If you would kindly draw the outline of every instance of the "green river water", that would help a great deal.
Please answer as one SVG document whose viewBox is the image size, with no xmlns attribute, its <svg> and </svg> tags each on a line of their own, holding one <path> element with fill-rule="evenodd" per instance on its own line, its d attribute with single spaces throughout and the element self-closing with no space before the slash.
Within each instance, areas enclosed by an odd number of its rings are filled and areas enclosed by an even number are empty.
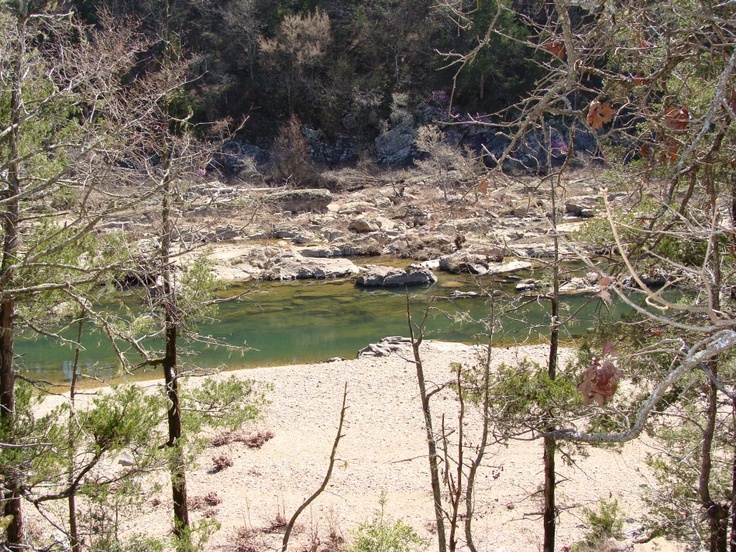
<svg viewBox="0 0 736 552">
<path fill-rule="evenodd" d="M 332 357 L 354 358 L 358 350 L 387 336 L 408 335 L 406 311 L 406 292 L 402 290 L 369 290 L 358 288 L 350 280 L 332 281 L 304 281 L 259 284 L 256 291 L 243 298 L 220 305 L 216 324 L 200 326 L 200 332 L 231 344 L 248 346 L 251 350 L 235 353 L 222 349 L 182 343 L 183 348 L 191 349 L 194 354 L 181 360 L 182 365 L 227 369 L 324 361 Z M 478 286 L 471 276 L 454 276 L 439 274 L 440 281 L 431 287 L 409 290 L 413 316 L 419 320 L 433 295 L 442 298 L 434 302 L 427 325 L 426 338 L 471 343 L 486 340 L 484 326 L 476 320 L 489 317 L 489 299 L 479 297 L 449 300 L 452 290 L 478 290 Z M 17 339 L 16 346 L 22 373 L 54 381 L 66 379 L 70 373 L 73 354 L 71 347 L 44 340 Z M 496 334 L 498 343 L 507 344 L 528 340 L 538 341 L 546 335 L 550 320 L 544 302 L 531 301 L 524 307 L 502 318 Z M 117 373 L 117 363 L 110 346 L 101 335 L 88 335 L 83 339 L 82 368 L 87 373 L 97 370 L 106 378 Z M 575 323 L 568 326 L 565 337 L 578 337 L 588 332 L 603 308 L 599 299 L 579 296 L 564 298 L 564 311 L 575 313 Z M 482 283 L 502 292 L 496 302 L 498 310 L 505 301 L 503 295 L 514 296 L 513 283 L 487 280 Z M 619 317 L 615 309 L 609 316 Z"/>
</svg>

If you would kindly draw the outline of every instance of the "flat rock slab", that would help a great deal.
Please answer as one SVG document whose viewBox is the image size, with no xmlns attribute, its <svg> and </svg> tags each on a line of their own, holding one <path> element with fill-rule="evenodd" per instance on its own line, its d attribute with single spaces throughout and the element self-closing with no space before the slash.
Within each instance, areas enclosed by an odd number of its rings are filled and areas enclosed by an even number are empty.
<svg viewBox="0 0 736 552">
<path fill-rule="evenodd" d="M 356 285 L 362 287 L 398 287 L 428 285 L 434 284 L 438 279 L 429 269 L 420 267 L 411 267 L 407 269 L 403 269 L 392 267 L 373 265 L 367 265 L 365 273 L 358 277 Z"/>
<path fill-rule="evenodd" d="M 298 254 L 289 254 L 274 259 L 271 265 L 264 274 L 264 279 L 273 281 L 280 280 L 319 279 L 327 279 L 354 276 L 360 272 L 360 268 L 347 258 L 322 258 L 304 257 Z"/>
<path fill-rule="evenodd" d="M 275 204 L 285 211 L 289 211 L 293 213 L 314 212 L 325 213 L 332 200 L 332 195 L 330 191 L 325 189 L 302 189 L 300 190 L 289 190 L 277 192 L 264 196 L 264 201 Z"/>
</svg>

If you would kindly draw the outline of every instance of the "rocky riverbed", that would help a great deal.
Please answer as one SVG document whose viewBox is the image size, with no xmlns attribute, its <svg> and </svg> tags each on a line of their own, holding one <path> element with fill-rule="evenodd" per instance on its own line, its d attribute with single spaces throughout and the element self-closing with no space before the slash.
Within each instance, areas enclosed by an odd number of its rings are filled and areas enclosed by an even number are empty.
<svg viewBox="0 0 736 552">
<path fill-rule="evenodd" d="M 187 194 L 188 207 L 178 212 L 183 259 L 202 254 L 211 258 L 216 276 L 222 280 L 327 278 L 359 276 L 365 263 L 382 259 L 392 259 L 394 265 L 425 261 L 431 269 L 480 274 L 529 267 L 527 263 L 547 259 L 553 255 L 550 183 L 541 177 L 505 178 L 503 182 L 486 180 L 460 183 L 446 195 L 427 175 L 410 171 L 372 174 L 346 169 L 332 174 L 333 190 L 291 190 L 260 187 L 248 182 L 223 183 L 208 177 L 190 185 Z M 602 192 L 614 203 L 622 201 L 625 195 L 608 192 L 605 174 L 588 168 L 567 181 L 556 198 L 559 234 L 569 236 L 586 221 L 602 216 Z M 154 200 L 131 215 L 109 224 L 111 228 L 130 229 L 143 242 L 156 237 L 151 222 L 157 219 L 157 206 Z M 564 240 L 560 248 L 563 256 L 574 259 L 574 252 Z"/>
</svg>

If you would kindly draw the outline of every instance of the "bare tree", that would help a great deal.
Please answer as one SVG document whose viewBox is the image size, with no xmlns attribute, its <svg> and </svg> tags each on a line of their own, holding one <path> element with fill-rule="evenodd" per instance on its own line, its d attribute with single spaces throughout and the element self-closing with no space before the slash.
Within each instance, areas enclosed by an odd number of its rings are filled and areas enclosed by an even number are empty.
<svg viewBox="0 0 736 552">
<path fill-rule="evenodd" d="M 306 15 L 286 15 L 280 24 L 275 37 L 260 40 L 260 55 L 264 65 L 285 77 L 285 82 L 279 82 L 280 87 L 285 84 L 289 114 L 294 116 L 296 100 L 299 93 L 312 82 L 310 75 L 322 63 L 326 53 L 326 48 L 331 39 L 330 20 L 326 13 L 318 9 L 314 13 Z"/>
<path fill-rule="evenodd" d="M 640 315 L 639 334 L 629 359 L 618 359 L 636 376 L 648 350 L 669 359 L 648 386 L 644 386 L 637 414 L 620 431 L 548 430 L 545 437 L 590 442 L 621 442 L 638 436 L 668 393 L 681 378 L 698 371 L 710 381 L 707 395 L 703 398 L 698 495 L 708 526 L 710 550 L 726 550 L 729 545 L 726 535 L 734 492 L 733 484 L 728 500 L 715 500 L 712 476 L 715 427 L 720 416 L 718 394 L 726 395 L 731 406 L 733 380 L 720 367 L 730 355 L 734 344 L 732 302 L 733 273 L 729 261 L 733 256 L 733 181 L 730 168 L 734 154 L 734 70 L 736 66 L 736 7 L 731 3 L 672 1 L 651 4 L 643 2 L 572 2 L 556 0 L 546 3 L 539 17 L 523 19 L 531 32 L 524 44 L 543 72 L 535 91 L 510 110 L 499 115 L 496 125 L 508 132 L 509 146 L 494 158 L 498 172 L 527 147 L 529 136 L 554 124 L 568 139 L 567 159 L 576 154 L 574 136 L 583 132 L 597 140 L 597 153 L 618 176 L 606 179 L 613 185 L 626 181 L 625 191 L 631 192 L 632 206 L 627 212 L 614 209 L 605 191 L 602 195 L 609 227 L 605 243 L 618 254 L 606 264 L 594 262 L 579 243 L 580 256 L 600 275 L 602 298 L 615 295 Z M 463 66 L 491 42 L 484 40 L 471 55 L 450 58 Z M 670 289 L 684 293 L 677 302 L 669 298 Z M 488 37 L 503 33 L 502 29 L 490 27 Z M 552 544 L 545 539 L 545 550 Z"/>
<path fill-rule="evenodd" d="M 129 204 L 131 200 L 101 193 L 107 165 L 107 153 L 127 125 L 136 124 L 130 116 L 120 120 L 120 77 L 130 69 L 141 46 L 130 31 L 91 30 L 76 26 L 70 13 L 48 9 L 45 2 L 4 4 L 0 12 L 1 43 L 0 92 L 4 108 L 0 133 L 0 165 L 2 244 L 0 267 L 0 415 L 4 442 L 22 445 L 16 422 L 15 385 L 18 369 L 14 352 L 14 337 L 24 323 L 23 305 L 36 303 L 40 296 L 57 294 L 57 298 L 78 286 L 96 281 L 113 268 L 116 261 L 83 254 L 85 238 L 106 215 Z M 21 503 L 25 474 L 17 449 L 3 449 L 4 490 L 3 501 L 6 515 L 13 517 L 6 534 L 11 549 L 21 549 L 24 537 Z"/>
<path fill-rule="evenodd" d="M 438 548 L 439 552 L 445 552 L 447 548 L 447 542 L 439 465 L 440 459 L 438 452 L 437 439 L 433 427 L 434 423 L 429 399 L 436 390 L 428 390 L 420 350 L 423 339 L 423 323 L 420 323 L 418 329 L 414 327 L 411 317 L 408 296 L 407 298 L 407 312 L 414 363 L 416 369 L 425 428 L 427 439 L 429 466 L 433 501 L 434 503 L 435 521 L 437 526 Z M 428 308 L 425 312 L 425 319 L 429 311 Z"/>
</svg>

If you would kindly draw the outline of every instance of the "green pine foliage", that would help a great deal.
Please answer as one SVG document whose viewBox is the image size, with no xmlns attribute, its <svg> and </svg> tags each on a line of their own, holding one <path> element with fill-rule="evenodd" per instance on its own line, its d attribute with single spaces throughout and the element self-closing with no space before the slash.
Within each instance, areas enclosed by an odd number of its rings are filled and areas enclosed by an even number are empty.
<svg viewBox="0 0 736 552">
<path fill-rule="evenodd" d="M 492 389 L 491 399 L 494 425 L 500 433 L 511 436 L 516 433 L 533 430 L 543 432 L 549 418 L 561 417 L 574 410 L 582 401 L 576 387 L 578 383 L 568 377 L 558 377 L 552 380 L 549 376 L 545 367 L 525 361 L 515 366 L 504 364 L 492 373 L 490 385 Z"/>
<path fill-rule="evenodd" d="M 616 499 L 609 500 L 600 498 L 597 509 L 583 508 L 583 514 L 585 521 L 586 530 L 583 541 L 572 546 L 570 552 L 590 552 L 607 549 L 606 542 L 611 539 L 619 539 L 623 537 L 623 530 L 624 520 L 621 516 L 621 509 Z"/>
<path fill-rule="evenodd" d="M 196 435 L 200 433 L 204 426 L 232 431 L 258 418 L 267 404 L 266 393 L 269 388 L 247 379 L 239 379 L 234 376 L 226 378 L 207 377 L 199 384 L 191 386 L 183 396 L 184 421 L 186 425 L 186 433 Z"/>
<path fill-rule="evenodd" d="M 423 549 L 427 546 L 418 536 L 414 530 L 401 519 L 393 520 L 385 514 L 386 495 L 382 494 L 379 500 L 380 509 L 375 512 L 371 521 L 360 524 L 354 532 L 354 540 L 347 548 L 347 552 L 409 552 L 413 550 Z"/>
</svg>

